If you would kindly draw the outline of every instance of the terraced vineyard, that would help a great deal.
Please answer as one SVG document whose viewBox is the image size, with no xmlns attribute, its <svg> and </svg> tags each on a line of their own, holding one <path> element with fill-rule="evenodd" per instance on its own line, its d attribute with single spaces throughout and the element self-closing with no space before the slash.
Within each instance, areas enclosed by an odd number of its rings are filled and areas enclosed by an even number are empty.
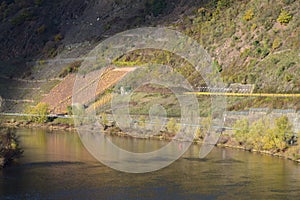
<svg viewBox="0 0 300 200">
<path fill-rule="evenodd" d="M 41 103 L 42 102 L 49 104 L 51 113 L 59 114 L 60 113 L 67 113 L 67 107 L 72 104 L 72 100 L 73 88 L 76 78 L 76 74 L 69 74 L 63 81 L 54 88 L 51 91 L 46 97 L 42 99 Z M 93 81 L 98 81 L 97 89 L 95 96 L 98 97 L 105 92 L 105 91 L 113 86 L 129 72 L 136 68 L 120 68 L 108 67 L 103 73 L 100 78 L 93 73 L 88 74 L 85 78 L 88 80 L 90 84 L 85 83 L 84 87 L 80 89 L 83 90 L 88 91 L 92 85 Z M 94 103 L 90 102 L 93 95 L 84 95 L 80 101 L 87 105 L 90 103 L 97 108 L 102 105 L 109 101 L 109 95 L 99 99 Z M 82 92 L 81 90 L 76 92 Z"/>
</svg>

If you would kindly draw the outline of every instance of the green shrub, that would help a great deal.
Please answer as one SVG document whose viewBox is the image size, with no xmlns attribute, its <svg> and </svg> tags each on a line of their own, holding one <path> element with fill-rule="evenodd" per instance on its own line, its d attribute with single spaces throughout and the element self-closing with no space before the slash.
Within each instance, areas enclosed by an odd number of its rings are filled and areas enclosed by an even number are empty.
<svg viewBox="0 0 300 200">
<path fill-rule="evenodd" d="M 292 125 L 289 121 L 288 117 L 287 116 L 284 116 L 280 117 L 275 120 L 275 125 L 276 123 L 275 129 L 279 137 L 281 137 L 282 140 L 286 141 L 290 139 L 292 137 L 293 133 L 292 129 Z"/>
<path fill-rule="evenodd" d="M 257 28 L 257 24 L 253 23 L 255 24 L 252 24 L 251 28 L 251 32 L 255 32 L 253 31 Z"/>
<path fill-rule="evenodd" d="M 262 49 L 260 47 L 256 49 L 256 54 L 259 55 L 262 53 Z"/>
<path fill-rule="evenodd" d="M 249 138 L 249 123 L 247 119 L 240 119 L 242 120 L 237 120 L 234 125 L 235 126 L 233 126 L 235 130 L 234 137 L 240 145 L 245 145 Z"/>
<path fill-rule="evenodd" d="M 146 120 L 144 116 L 142 114 L 139 118 L 138 123 L 139 126 L 143 128 L 145 128 L 146 124 Z"/>
<path fill-rule="evenodd" d="M 37 33 L 40 34 L 44 33 L 46 29 L 46 27 L 47 26 L 43 25 L 38 28 L 36 30 Z"/>
<path fill-rule="evenodd" d="M 101 113 L 101 120 L 103 125 L 107 125 L 109 121 L 108 120 L 106 113 L 102 112 L 104 113 Z"/>
<path fill-rule="evenodd" d="M 167 128 L 168 132 L 173 133 L 177 133 L 179 129 L 178 128 L 177 124 L 176 119 L 172 118 L 171 117 L 167 124 Z"/>
<path fill-rule="evenodd" d="M 78 72 L 78 70 L 81 65 L 82 61 L 75 61 L 71 63 L 65 68 L 60 72 L 59 77 L 62 78 L 66 77 L 68 74 Z"/>
<path fill-rule="evenodd" d="M 202 130 L 200 129 L 202 128 L 197 128 L 195 135 L 195 137 L 193 138 L 198 139 L 203 139 L 205 135 L 204 131 Z"/>
<path fill-rule="evenodd" d="M 67 108 L 67 114 L 69 115 L 73 115 L 72 106 L 68 105 Z"/>
<path fill-rule="evenodd" d="M 219 61 L 214 60 L 212 64 L 213 68 L 217 70 L 218 72 L 222 72 L 223 68 L 222 70 L 222 66 L 217 62 Z"/>
<path fill-rule="evenodd" d="M 288 5 L 296 1 L 297 0 L 283 0 L 284 3 Z"/>
<path fill-rule="evenodd" d="M 262 50 L 261 54 L 261 58 L 263 58 L 267 56 L 268 54 L 269 56 L 270 51 L 268 47 L 264 47 Z"/>
<path fill-rule="evenodd" d="M 280 38 L 276 37 L 274 40 L 272 45 L 272 49 L 274 49 L 274 50 L 280 47 L 281 45 L 281 43 Z"/>
<path fill-rule="evenodd" d="M 293 80 L 293 76 L 290 74 L 286 74 L 285 77 L 286 82 L 289 82 Z"/>
<path fill-rule="evenodd" d="M 249 20 L 253 19 L 254 15 L 254 12 L 252 8 L 248 10 L 247 10 L 244 15 L 243 18 L 245 21 L 251 21 Z"/>
<path fill-rule="evenodd" d="M 278 68 L 277 75 L 278 77 L 282 75 L 286 68 L 284 67 L 286 66 L 282 66 Z"/>
<path fill-rule="evenodd" d="M 277 19 L 277 21 L 281 24 L 285 24 L 283 25 L 290 23 L 288 22 L 292 19 L 292 15 L 287 11 L 283 9 L 282 9 L 280 14 Z"/>
<path fill-rule="evenodd" d="M 264 22 L 264 27 L 266 31 L 270 30 L 273 26 L 274 25 L 273 20 L 274 19 L 268 18 L 270 19 L 266 19 Z"/>
<path fill-rule="evenodd" d="M 253 42 L 254 47 L 255 46 L 259 46 L 260 44 L 261 43 L 257 40 Z"/>
<path fill-rule="evenodd" d="M 284 151 L 288 146 L 288 140 L 292 138 L 293 133 L 292 128 L 292 124 L 287 120 L 289 119 L 285 116 L 275 119 L 275 127 L 272 127 L 269 122 L 269 119 L 261 119 L 252 123 L 250 126 L 246 119 L 238 120 L 234 125 L 235 131 L 234 135 L 234 139 L 247 149 L 252 150 L 250 149 L 263 150 L 280 151 Z"/>
<path fill-rule="evenodd" d="M 57 42 L 61 41 L 63 38 L 63 36 L 59 33 L 60 34 L 56 34 L 54 37 L 54 41 Z"/>
<path fill-rule="evenodd" d="M 229 7 L 231 3 L 231 0 L 218 0 L 217 4 L 217 8 L 220 8 L 218 9 Z"/>
<path fill-rule="evenodd" d="M 25 110 L 25 113 L 30 115 L 27 118 L 28 121 L 33 122 L 39 123 L 43 123 L 47 122 L 48 118 L 48 113 L 49 115 L 48 109 L 49 105 L 45 103 L 40 102 L 34 107 L 33 108 L 29 107 Z"/>
<path fill-rule="evenodd" d="M 273 64 L 275 65 L 280 62 L 280 59 L 276 58 L 271 58 L 272 65 Z"/>
</svg>

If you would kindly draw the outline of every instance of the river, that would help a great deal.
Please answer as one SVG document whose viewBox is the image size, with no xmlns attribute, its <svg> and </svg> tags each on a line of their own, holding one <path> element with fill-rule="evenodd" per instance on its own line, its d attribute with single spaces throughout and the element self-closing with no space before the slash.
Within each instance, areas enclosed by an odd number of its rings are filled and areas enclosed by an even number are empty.
<svg viewBox="0 0 300 200">
<path fill-rule="evenodd" d="M 18 129 L 17 134 L 24 152 L 22 158 L 0 172 L 0 199 L 209 199 L 300 199 L 300 165 L 290 161 L 265 155 L 246 152 L 238 150 L 216 148 L 204 159 L 200 160 L 198 156 L 200 145 L 192 145 L 182 157 L 167 167 L 154 172 L 142 174 L 130 174 L 113 170 L 95 160 L 84 148 L 77 134 L 60 131 L 51 132 L 37 129 Z M 125 145 L 139 144 L 143 148 L 159 148 L 167 143 L 163 141 L 153 140 L 144 140 L 125 138 L 113 138 L 114 142 Z"/>
</svg>

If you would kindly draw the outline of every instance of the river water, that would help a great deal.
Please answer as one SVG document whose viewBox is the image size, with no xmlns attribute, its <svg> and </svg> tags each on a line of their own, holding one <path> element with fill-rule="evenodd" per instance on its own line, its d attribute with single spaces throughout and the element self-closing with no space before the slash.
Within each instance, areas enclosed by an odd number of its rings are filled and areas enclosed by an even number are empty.
<svg viewBox="0 0 300 200">
<path fill-rule="evenodd" d="M 23 157 L 9 167 L 0 172 L 0 199 L 300 199 L 300 166 L 291 161 L 273 157 L 236 150 L 216 148 L 203 160 L 198 159 L 200 145 L 192 145 L 182 157 L 167 167 L 158 171 L 142 174 L 129 174 L 113 170 L 95 160 L 84 148 L 77 134 L 59 131 L 53 132 L 48 132 L 44 130 L 18 129 L 17 134 L 24 152 Z M 158 148 L 166 144 L 164 141 L 131 139 L 127 138 L 113 138 L 114 142 L 125 145 L 137 144 L 143 148 Z"/>
</svg>

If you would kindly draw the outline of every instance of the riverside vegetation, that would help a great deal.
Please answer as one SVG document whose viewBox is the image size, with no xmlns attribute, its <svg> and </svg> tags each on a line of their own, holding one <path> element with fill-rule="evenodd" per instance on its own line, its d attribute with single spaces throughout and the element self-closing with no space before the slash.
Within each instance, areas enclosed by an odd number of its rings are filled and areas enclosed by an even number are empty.
<svg viewBox="0 0 300 200">
<path fill-rule="evenodd" d="M 0 167 L 2 168 L 9 164 L 10 162 L 19 157 L 22 153 L 22 151 L 20 147 L 19 146 L 17 138 L 14 132 L 14 129 L 8 128 L 0 128 Z"/>
<path fill-rule="evenodd" d="M 300 147 L 297 142 L 298 133 L 293 132 L 293 127 L 289 120 L 286 116 L 281 116 L 283 117 L 276 118 L 274 122 L 269 117 L 264 117 L 249 124 L 249 120 L 246 118 L 238 120 L 233 124 L 234 131 L 226 131 L 220 136 L 219 144 L 222 146 L 241 148 L 248 151 L 256 151 L 284 157 L 297 161 L 300 161 Z M 74 123 L 72 119 L 62 119 L 58 118 L 53 120 L 48 117 L 47 104 L 42 103 L 31 109 L 29 113 L 35 115 L 24 118 L 28 123 L 39 124 L 46 124 L 47 127 L 56 126 L 62 126 L 64 129 L 66 125 L 73 127 Z M 163 129 L 153 138 L 171 140 L 180 129 L 180 125 L 175 118 L 170 118 Z M 117 135 L 121 136 L 128 135 L 116 126 L 116 123 L 109 121 L 106 113 L 100 113 L 101 124 L 103 125 L 105 133 L 111 135 Z M 201 128 L 199 127 L 196 132 L 194 142 L 202 142 L 205 136 L 210 130 L 211 117 L 206 117 L 201 120 Z M 142 114 L 137 121 L 139 126 L 145 127 L 146 119 Z"/>
<path fill-rule="evenodd" d="M 283 116 L 276 119 L 274 124 L 272 124 L 270 119 L 266 117 L 253 122 L 250 125 L 248 119 L 237 120 L 234 126 L 235 130 L 232 139 L 231 144 L 241 147 L 246 150 L 252 151 L 256 151 L 269 153 L 273 155 L 277 155 L 286 157 L 290 159 L 300 161 L 300 148 L 297 143 L 298 133 L 294 133 L 292 129 L 292 125 L 286 116 Z"/>
</svg>

